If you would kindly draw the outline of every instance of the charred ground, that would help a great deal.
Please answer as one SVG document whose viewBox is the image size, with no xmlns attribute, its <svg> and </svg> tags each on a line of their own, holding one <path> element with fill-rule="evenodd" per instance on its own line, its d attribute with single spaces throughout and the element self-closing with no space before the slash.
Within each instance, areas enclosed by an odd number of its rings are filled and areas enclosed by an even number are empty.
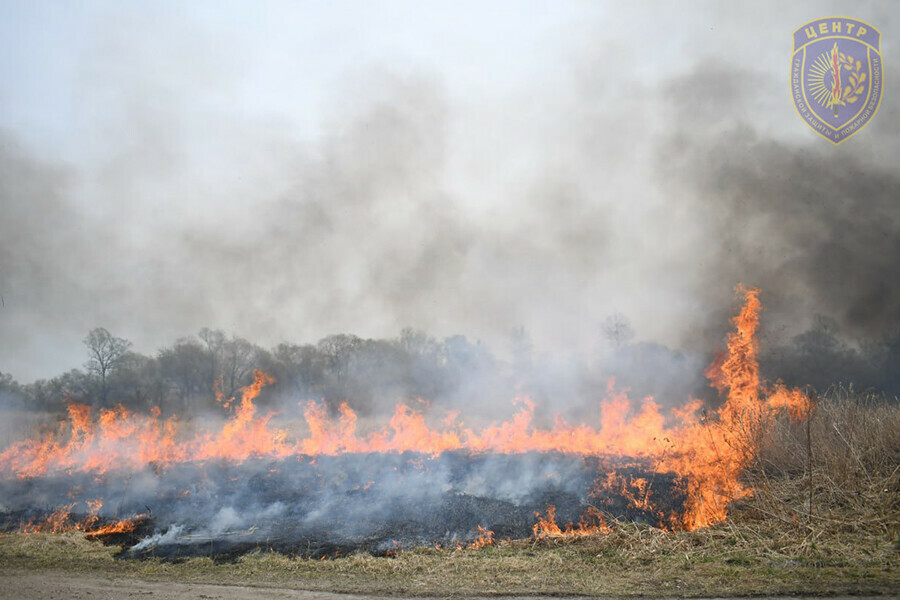
<svg viewBox="0 0 900 600">
<path fill-rule="evenodd" d="M 277 551 L 290 556 L 313 558 L 344 556 L 362 551 L 381 557 L 405 548 L 469 546 L 481 531 L 491 531 L 491 540 L 520 539 L 531 537 L 537 514 L 553 506 L 558 524 L 577 523 L 591 508 L 611 518 L 670 529 L 672 515 L 681 514 L 685 500 L 684 483 L 674 474 L 653 472 L 651 463 L 623 457 L 582 457 L 570 455 L 533 453 L 509 455 L 448 452 L 435 456 L 414 453 L 392 454 L 375 453 L 249 461 L 236 465 L 224 461 L 180 464 L 161 472 L 81 474 L 0 483 L 7 510 L 0 515 L 3 531 L 83 529 L 88 537 L 121 547 L 120 557 L 136 558 L 233 557 L 255 550 Z M 34 498 L 59 498 L 62 489 L 72 498 L 104 498 L 117 514 L 130 516 L 127 530 L 101 531 L 117 521 L 109 516 L 83 527 L 91 516 L 76 509 L 60 516 L 58 507 L 34 507 Z M 626 479 L 651 481 L 653 500 L 640 507 L 616 490 L 596 485 L 611 473 Z"/>
</svg>

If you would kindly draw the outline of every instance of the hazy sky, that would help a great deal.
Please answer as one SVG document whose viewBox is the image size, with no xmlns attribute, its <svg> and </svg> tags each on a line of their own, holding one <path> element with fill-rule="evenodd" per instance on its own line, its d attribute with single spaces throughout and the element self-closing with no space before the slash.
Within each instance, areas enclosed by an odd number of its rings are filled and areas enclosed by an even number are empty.
<svg viewBox="0 0 900 600">
<path fill-rule="evenodd" d="M 0 336 L 0 370 L 26 381 L 82 365 L 86 331 L 102 325 L 147 353 L 209 325 L 269 346 L 282 341 L 313 342 L 331 332 L 390 338 L 409 325 L 439 336 L 461 333 L 501 345 L 514 327 L 524 326 L 541 350 L 588 350 L 601 338 L 601 323 L 614 310 L 628 315 L 640 337 L 678 346 L 704 348 L 719 337 L 733 306 L 733 287 L 740 282 L 762 286 L 772 339 L 798 332 L 818 313 L 829 315 L 853 338 L 872 338 L 900 324 L 900 189 L 897 172 L 900 2 L 879 2 L 53 2 L 0 0 Z M 794 111 L 788 86 L 792 31 L 809 20 L 834 14 L 860 18 L 881 29 L 885 72 L 883 103 L 873 124 L 837 148 L 810 131 Z"/>
</svg>

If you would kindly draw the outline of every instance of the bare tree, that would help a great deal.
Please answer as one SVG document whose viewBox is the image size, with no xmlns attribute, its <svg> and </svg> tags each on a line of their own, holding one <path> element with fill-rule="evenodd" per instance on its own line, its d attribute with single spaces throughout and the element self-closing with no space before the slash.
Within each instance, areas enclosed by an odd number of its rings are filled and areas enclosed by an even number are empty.
<svg viewBox="0 0 900 600">
<path fill-rule="evenodd" d="M 109 393 L 108 383 L 110 374 L 116 370 L 122 363 L 123 359 L 131 346 L 131 342 L 122 338 L 115 337 L 105 328 L 99 327 L 92 330 L 83 341 L 89 351 L 89 359 L 85 366 L 89 373 L 98 379 L 100 387 L 99 396 L 101 404 L 106 405 Z"/>
<path fill-rule="evenodd" d="M 222 349 L 223 354 L 222 369 L 222 390 L 228 398 L 234 396 L 240 388 L 249 383 L 255 364 L 256 357 L 259 348 L 245 339 L 233 336 L 224 343 Z"/>
<path fill-rule="evenodd" d="M 220 369 L 226 344 L 226 338 L 224 333 L 220 330 L 212 330 L 205 327 L 200 330 L 198 335 L 199 339 L 205 343 L 209 361 L 209 368 L 206 379 L 207 386 L 212 389 L 215 380 L 220 377 Z"/>
<path fill-rule="evenodd" d="M 634 336 L 634 331 L 627 317 L 621 313 L 616 312 L 606 318 L 603 327 L 603 331 L 606 338 L 617 348 L 631 341 Z"/>
<path fill-rule="evenodd" d="M 215 373 L 210 371 L 209 358 L 204 347 L 196 340 L 192 338 L 181 338 L 173 346 L 160 351 L 157 359 L 161 375 L 167 383 L 173 387 L 180 405 L 179 410 L 186 412 L 195 409 L 193 402 L 201 398 L 212 400 L 213 381 L 216 377 Z"/>
<path fill-rule="evenodd" d="M 343 381 L 346 377 L 349 371 L 350 363 L 356 350 L 362 345 L 363 339 L 351 334 L 335 334 L 319 340 L 317 347 L 318 351 L 324 356 L 329 372 L 335 376 L 339 381 Z"/>
<path fill-rule="evenodd" d="M 292 383 L 296 392 L 305 398 L 321 394 L 325 381 L 325 360 L 322 354 L 312 345 L 298 345 L 282 343 L 274 349 L 273 358 L 276 362 L 274 375 L 277 381 L 284 383 Z"/>
</svg>

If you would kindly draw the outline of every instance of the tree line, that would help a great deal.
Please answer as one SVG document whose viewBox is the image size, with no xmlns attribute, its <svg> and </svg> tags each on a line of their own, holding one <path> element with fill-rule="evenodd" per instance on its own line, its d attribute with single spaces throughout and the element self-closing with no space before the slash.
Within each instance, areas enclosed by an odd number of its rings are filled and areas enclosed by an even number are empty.
<svg viewBox="0 0 900 600">
<path fill-rule="evenodd" d="M 29 409 L 60 411 L 71 401 L 102 407 L 121 405 L 134 410 L 146 410 L 153 407 L 190 416 L 218 407 L 217 390 L 227 398 L 239 395 L 242 388 L 252 383 L 257 368 L 276 379 L 260 398 L 262 404 L 284 395 L 297 399 L 323 400 L 333 407 L 345 401 L 366 413 L 379 398 L 439 398 L 451 395 L 462 380 L 475 376 L 488 379 L 500 364 L 481 342 L 472 342 L 460 335 L 438 340 L 414 329 L 404 329 L 396 339 L 365 339 L 349 334 L 330 335 L 313 344 L 281 343 L 270 350 L 224 331 L 204 328 L 195 335 L 182 338 L 151 356 L 132 351 L 132 343 L 98 326 L 83 339 L 87 358 L 83 369 L 74 369 L 55 377 L 19 385 L 9 373 L 0 373 L 0 391 Z"/>
<path fill-rule="evenodd" d="M 268 349 L 220 330 L 205 328 L 149 356 L 133 351 L 131 342 L 98 326 L 84 338 L 86 362 L 78 369 L 27 384 L 18 384 L 11 374 L 0 372 L 0 398 L 31 410 L 62 411 L 70 400 L 107 408 L 117 405 L 144 411 L 157 406 L 166 412 L 191 416 L 218 409 L 216 389 L 227 398 L 238 395 L 241 389 L 252 382 L 255 369 L 261 369 L 276 380 L 260 397 L 260 404 L 282 401 L 323 400 L 333 409 L 344 401 L 363 415 L 394 404 L 399 399 L 424 399 L 449 406 L 471 406 L 471 402 L 507 404 L 515 396 L 528 395 L 557 411 L 575 406 L 594 406 L 604 394 L 608 378 L 616 378 L 616 388 L 629 390 L 633 399 L 648 396 L 680 402 L 690 396 L 715 400 L 703 376 L 703 368 L 711 356 L 693 357 L 659 344 L 633 341 L 634 333 L 624 315 L 611 315 L 600 333 L 608 350 L 602 358 L 570 357 L 562 364 L 545 356 L 535 357 L 529 336 L 521 327 L 511 332 L 504 357 L 499 359 L 484 343 L 458 335 L 438 339 L 408 327 L 392 339 L 366 339 L 350 334 L 330 335 L 313 344 L 283 343 Z M 821 392 L 836 383 L 900 396 L 900 340 L 854 347 L 841 339 L 835 322 L 821 317 L 809 331 L 795 337 L 789 344 L 766 350 L 761 357 L 762 375 L 771 381 L 781 379 L 791 386 L 810 386 Z"/>
</svg>

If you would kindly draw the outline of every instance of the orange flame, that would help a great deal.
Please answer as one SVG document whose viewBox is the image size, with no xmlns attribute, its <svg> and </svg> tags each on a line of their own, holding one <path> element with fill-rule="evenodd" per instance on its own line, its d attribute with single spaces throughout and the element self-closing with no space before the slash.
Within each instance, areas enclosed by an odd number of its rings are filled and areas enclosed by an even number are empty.
<svg viewBox="0 0 900 600">
<path fill-rule="evenodd" d="M 357 433 L 357 415 L 346 403 L 339 406 L 337 419 L 329 416 L 325 403 L 307 402 L 303 411 L 309 434 L 290 440 L 287 431 L 272 426 L 273 413 L 259 415 L 254 400 L 273 379 L 257 370 L 253 384 L 242 390 L 240 402 L 218 398 L 233 414 L 219 430 L 190 435 L 174 416 L 163 420 L 157 408 L 149 415 L 137 415 L 122 407 L 100 410 L 96 421 L 89 406 L 70 403 L 68 424 L 53 434 L 15 444 L 0 453 L 0 476 L 36 477 L 51 472 L 106 472 L 112 469 L 164 468 L 168 464 L 213 459 L 239 462 L 256 456 L 277 457 L 300 455 L 409 451 L 435 455 L 454 450 L 482 453 L 558 452 L 586 456 L 625 456 L 654 466 L 654 472 L 675 474 L 687 495 L 684 515 L 659 515 L 674 527 L 693 529 L 725 520 L 729 501 L 748 494 L 737 478 L 754 458 L 758 440 L 778 411 L 787 411 L 794 419 L 804 419 L 811 407 L 808 397 L 799 390 L 789 390 L 780 382 L 766 389 L 760 383 L 757 334 L 760 307 L 759 290 L 738 288 L 744 303 L 727 338 L 727 350 L 706 372 L 713 385 L 727 397 L 715 414 L 703 413 L 700 400 L 692 400 L 665 415 L 652 397 L 635 404 L 610 384 L 599 407 L 600 427 L 583 424 L 572 425 L 559 417 L 550 429 L 534 426 L 535 404 L 528 398 L 515 399 L 519 407 L 508 421 L 478 429 L 463 426 L 451 413 L 438 430 L 429 426 L 424 413 L 400 402 L 386 426 L 366 434 Z M 639 508 L 653 510 L 653 479 L 625 479 L 614 472 L 597 486 L 614 489 Z M 534 535 L 564 535 L 581 529 L 560 530 L 549 507 L 547 518 L 540 520 Z"/>
<path fill-rule="evenodd" d="M 71 519 L 71 512 L 77 503 L 70 503 L 59 508 L 40 522 L 33 521 L 21 527 L 22 533 L 27 534 L 37 533 L 41 532 L 46 533 L 60 533 L 75 530 L 75 525 Z"/>
<path fill-rule="evenodd" d="M 143 514 L 139 514 L 132 518 L 124 519 L 110 524 L 86 531 L 86 537 L 90 539 L 104 536 L 112 534 L 131 533 L 137 529 L 138 525 L 138 520 L 147 516 Z"/>
<path fill-rule="evenodd" d="M 117 533 L 131 533 L 137 528 L 139 519 L 146 518 L 146 514 L 138 514 L 133 517 L 97 527 L 100 518 L 98 514 L 104 502 L 98 499 L 84 501 L 89 510 L 88 515 L 80 522 L 72 511 L 78 503 L 74 502 L 61 506 L 41 521 L 33 521 L 21 527 L 20 531 L 25 534 L 42 533 L 52 533 L 57 534 L 65 532 L 81 531 L 90 539 Z"/>
<path fill-rule="evenodd" d="M 493 531 L 479 525 L 476 528 L 477 533 L 474 540 L 464 545 L 460 542 L 457 542 L 456 550 L 478 550 L 494 544 L 494 533 Z"/>
<path fill-rule="evenodd" d="M 577 525 L 568 523 L 563 530 L 556 522 L 556 506 L 551 504 L 546 507 L 546 517 L 542 517 L 539 511 L 534 514 L 537 521 L 533 527 L 533 536 L 535 540 L 546 539 L 570 539 L 589 536 L 604 535 L 608 534 L 610 530 L 603 517 L 596 508 L 590 507 Z"/>
</svg>

